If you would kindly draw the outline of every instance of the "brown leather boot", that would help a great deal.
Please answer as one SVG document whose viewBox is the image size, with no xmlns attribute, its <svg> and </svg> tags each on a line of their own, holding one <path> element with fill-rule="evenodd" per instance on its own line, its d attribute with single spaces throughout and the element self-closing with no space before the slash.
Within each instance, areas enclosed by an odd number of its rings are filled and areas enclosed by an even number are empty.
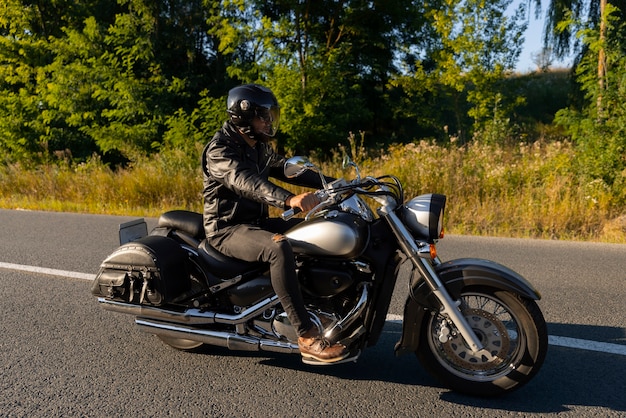
<svg viewBox="0 0 626 418">
<path fill-rule="evenodd" d="M 321 362 L 328 363 L 336 362 L 345 359 L 349 354 L 347 348 L 341 344 L 336 344 L 332 345 L 329 341 L 319 334 L 318 330 L 314 327 L 298 338 L 298 344 L 302 357 L 316 360 Z"/>
</svg>

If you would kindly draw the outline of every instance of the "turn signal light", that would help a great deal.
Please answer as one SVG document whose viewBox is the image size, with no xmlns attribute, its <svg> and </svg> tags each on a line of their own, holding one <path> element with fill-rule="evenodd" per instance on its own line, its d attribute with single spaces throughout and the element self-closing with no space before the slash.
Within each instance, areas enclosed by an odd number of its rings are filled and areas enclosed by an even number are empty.
<svg viewBox="0 0 626 418">
<path fill-rule="evenodd" d="M 437 252 L 436 247 L 434 244 L 430 244 L 429 247 L 430 247 L 429 250 L 431 259 L 433 259 L 437 258 Z"/>
</svg>

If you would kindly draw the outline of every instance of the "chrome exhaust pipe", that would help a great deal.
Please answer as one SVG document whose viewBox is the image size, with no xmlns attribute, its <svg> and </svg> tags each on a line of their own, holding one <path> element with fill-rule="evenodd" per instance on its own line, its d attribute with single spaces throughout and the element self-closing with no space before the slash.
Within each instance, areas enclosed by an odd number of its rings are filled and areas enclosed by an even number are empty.
<svg viewBox="0 0 626 418">
<path fill-rule="evenodd" d="M 183 324 L 195 325 L 220 324 L 235 325 L 246 321 L 254 317 L 259 315 L 266 310 L 273 307 L 279 303 L 278 297 L 274 295 L 255 304 L 236 315 L 230 315 L 191 308 L 181 312 L 144 305 L 139 305 L 115 301 L 103 298 L 98 298 L 98 301 L 105 310 L 132 315 L 138 317 L 156 320 L 160 320 Z"/>
<path fill-rule="evenodd" d="M 291 354 L 299 352 L 298 344 L 239 334 L 235 332 L 207 330 L 193 327 L 195 325 L 223 324 L 237 326 L 261 314 L 279 303 L 278 297 L 274 295 L 259 302 L 236 315 L 230 315 L 191 308 L 181 312 L 144 305 L 139 305 L 115 301 L 104 298 L 97 298 L 99 302 L 105 310 L 132 315 L 136 317 L 135 322 L 142 331 L 155 335 L 196 341 L 233 350 L 248 351 L 266 351 Z M 367 284 L 363 284 L 361 294 L 358 302 L 348 314 L 324 333 L 326 338 L 333 340 L 341 332 L 353 324 L 355 320 L 359 318 L 367 305 L 369 294 Z"/>
<path fill-rule="evenodd" d="M 141 318 L 137 318 L 135 322 L 140 329 L 146 333 L 173 338 L 192 340 L 215 346 L 227 348 L 231 350 L 248 351 L 267 351 L 290 354 L 298 353 L 299 349 L 297 344 L 290 343 L 265 339 L 228 332 L 199 329 L 182 325 L 169 323 Z"/>
</svg>

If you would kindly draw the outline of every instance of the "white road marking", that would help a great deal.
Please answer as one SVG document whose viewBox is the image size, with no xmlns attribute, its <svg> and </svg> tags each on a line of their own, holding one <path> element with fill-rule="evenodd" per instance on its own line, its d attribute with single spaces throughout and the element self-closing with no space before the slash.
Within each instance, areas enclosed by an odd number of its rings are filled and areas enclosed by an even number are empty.
<svg viewBox="0 0 626 418">
<path fill-rule="evenodd" d="M 0 268 L 5 269 L 21 271 L 40 274 L 63 277 L 70 278 L 74 278 L 86 280 L 93 280 L 96 275 L 62 270 L 55 269 L 45 268 L 34 266 L 16 264 L 0 262 Z"/>
<path fill-rule="evenodd" d="M 607 343 L 567 337 L 549 335 L 549 345 L 606 353 L 626 356 L 626 345 Z M 94 280 L 95 275 L 91 274 L 55 269 L 45 268 L 34 266 L 0 262 L 0 269 L 5 269 L 47 275 L 60 277 L 80 279 L 89 281 Z M 394 323 L 402 323 L 403 316 L 394 314 L 387 314 L 387 321 Z"/>
<path fill-rule="evenodd" d="M 571 338 L 569 337 L 555 336 L 549 335 L 549 345 L 593 351 L 626 356 L 626 346 L 617 344 L 599 342 L 595 341 Z"/>
</svg>

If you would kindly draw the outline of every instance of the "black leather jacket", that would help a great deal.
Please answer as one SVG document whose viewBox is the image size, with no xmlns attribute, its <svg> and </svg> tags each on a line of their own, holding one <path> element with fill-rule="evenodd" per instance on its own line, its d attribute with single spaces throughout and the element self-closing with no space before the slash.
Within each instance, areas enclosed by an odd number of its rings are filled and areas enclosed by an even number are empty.
<svg viewBox="0 0 626 418">
<path fill-rule="evenodd" d="M 285 157 L 275 153 L 269 144 L 259 141 L 254 148 L 249 146 L 233 124 L 227 121 L 203 150 L 202 165 L 203 169 L 204 227 L 208 238 L 225 227 L 240 224 L 256 224 L 269 216 L 268 205 L 286 209 L 285 201 L 294 194 L 268 181 L 272 177 L 293 184 L 316 188 L 321 188 L 321 180 L 315 172 L 306 172 L 295 179 L 287 179 L 284 175 L 283 169 Z"/>
</svg>

